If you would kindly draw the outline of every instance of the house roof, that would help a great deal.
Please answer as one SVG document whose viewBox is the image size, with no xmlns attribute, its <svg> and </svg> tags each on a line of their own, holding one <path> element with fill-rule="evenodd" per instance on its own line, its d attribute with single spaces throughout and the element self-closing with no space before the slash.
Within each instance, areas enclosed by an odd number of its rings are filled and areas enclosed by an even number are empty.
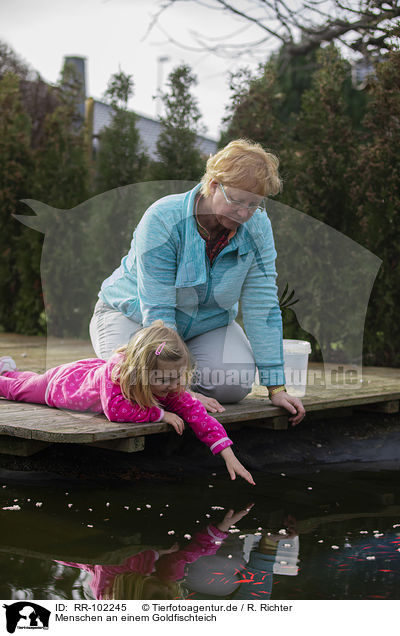
<svg viewBox="0 0 400 636">
<path fill-rule="evenodd" d="M 161 126 L 160 122 L 142 114 L 136 113 L 137 117 L 137 121 L 136 126 L 139 133 L 143 148 L 151 159 L 157 159 L 157 141 L 161 130 Z M 98 100 L 94 100 L 93 128 L 94 146 L 98 147 L 98 137 L 102 129 L 110 125 L 113 115 L 112 106 Z M 214 154 L 217 150 L 217 142 L 202 135 L 196 135 L 197 146 L 203 155 L 207 155 Z"/>
</svg>

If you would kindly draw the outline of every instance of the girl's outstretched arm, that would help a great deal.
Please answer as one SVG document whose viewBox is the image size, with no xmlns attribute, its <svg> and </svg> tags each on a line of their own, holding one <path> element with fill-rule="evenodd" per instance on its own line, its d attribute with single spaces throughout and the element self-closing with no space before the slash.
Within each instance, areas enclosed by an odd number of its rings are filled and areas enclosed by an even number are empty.
<svg viewBox="0 0 400 636">
<path fill-rule="evenodd" d="M 229 473 L 232 480 L 236 480 L 236 475 L 238 475 L 245 479 L 249 484 L 255 485 L 252 475 L 250 473 L 238 460 L 230 447 L 229 447 L 222 450 L 220 454 L 223 458 L 226 464 Z"/>
<path fill-rule="evenodd" d="M 188 423 L 199 440 L 206 444 L 210 449 L 213 454 L 218 454 L 225 448 L 233 443 L 228 436 L 227 432 L 220 422 L 207 413 L 206 409 L 200 401 L 192 397 L 190 393 L 185 391 L 181 393 L 171 393 L 161 400 L 167 411 L 175 413 Z"/>
<path fill-rule="evenodd" d="M 236 474 L 242 477 L 251 484 L 256 485 L 251 475 L 238 460 L 230 447 L 233 443 L 228 436 L 224 427 L 213 417 L 208 414 L 203 404 L 187 392 L 183 392 L 180 394 L 170 394 L 162 400 L 164 405 L 171 411 L 180 415 L 191 427 L 198 438 L 208 446 L 213 454 L 219 454 L 223 457 L 232 480 L 236 478 Z"/>
</svg>

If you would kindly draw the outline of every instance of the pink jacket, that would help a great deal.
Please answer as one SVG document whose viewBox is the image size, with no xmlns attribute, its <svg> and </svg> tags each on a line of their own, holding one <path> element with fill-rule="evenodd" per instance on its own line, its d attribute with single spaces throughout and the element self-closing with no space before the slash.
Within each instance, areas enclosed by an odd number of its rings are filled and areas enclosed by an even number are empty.
<svg viewBox="0 0 400 636">
<path fill-rule="evenodd" d="M 132 403 L 123 396 L 119 383 L 114 383 L 111 379 L 112 368 L 123 358 L 123 354 L 115 354 L 107 361 L 97 358 L 81 360 L 59 366 L 47 372 L 50 377 L 47 387 L 45 399 L 49 406 L 66 409 L 104 413 L 110 422 L 158 422 L 163 420 L 165 409 L 157 407 L 140 408 L 136 403 Z M 174 412 L 190 425 L 196 436 L 209 447 L 213 454 L 218 453 L 233 443 L 229 438 L 223 426 L 214 418 L 208 414 L 205 407 L 200 401 L 195 399 L 186 391 L 181 394 L 173 393 L 157 398 L 167 411 Z"/>
<path fill-rule="evenodd" d="M 144 575 L 149 575 L 153 572 L 156 561 L 159 557 L 158 551 L 152 550 L 146 550 L 126 559 L 121 565 L 96 565 L 62 561 L 58 560 L 56 562 L 66 566 L 79 568 L 92 574 L 92 578 L 90 581 L 90 586 L 96 599 L 103 599 L 104 590 L 112 583 L 115 577 L 119 574 L 127 572 L 137 572 Z"/>
<path fill-rule="evenodd" d="M 120 565 L 96 565 L 62 561 L 58 560 L 56 562 L 66 566 L 79 568 L 91 573 L 93 577 L 90 584 L 96 599 L 102 599 L 105 588 L 111 584 L 113 580 L 118 574 L 132 571 L 147 575 L 155 573 L 163 580 L 179 580 L 184 577 L 186 564 L 194 562 L 201 557 L 215 554 L 228 534 L 209 524 L 206 529 L 197 533 L 192 540 L 182 549 L 159 558 L 159 553 L 155 550 L 147 550 L 139 553 L 127 559 Z"/>
</svg>

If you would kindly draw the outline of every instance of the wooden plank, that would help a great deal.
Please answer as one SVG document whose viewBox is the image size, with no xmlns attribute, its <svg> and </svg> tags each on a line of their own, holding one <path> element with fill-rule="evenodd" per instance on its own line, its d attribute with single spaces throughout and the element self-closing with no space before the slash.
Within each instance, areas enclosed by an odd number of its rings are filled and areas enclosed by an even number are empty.
<svg viewBox="0 0 400 636">
<path fill-rule="evenodd" d="M 330 399 L 328 397 L 324 398 L 314 399 L 312 401 L 304 398 L 303 403 L 308 411 L 315 411 L 317 410 L 322 411 L 327 409 L 368 404 L 373 404 L 398 399 L 400 396 L 400 392 L 388 393 L 385 395 L 377 393 L 366 395 L 360 395 L 356 396 L 348 395 L 335 396 Z"/>
<path fill-rule="evenodd" d="M 94 447 L 103 448 L 116 451 L 129 453 L 136 452 L 144 450 L 145 444 L 145 439 L 144 435 L 139 437 L 133 437 L 108 441 L 91 443 L 87 444 Z"/>
<path fill-rule="evenodd" d="M 19 437 L 27 437 L 32 439 L 50 442 L 67 443 L 88 443 L 123 438 L 136 437 L 145 434 L 152 434 L 172 431 L 171 427 L 165 423 L 129 424 L 123 424 L 104 422 L 99 422 L 98 428 L 90 424 L 78 423 L 74 420 L 72 424 L 70 422 L 58 425 L 56 429 L 51 424 L 46 428 L 44 424 L 29 423 L 22 425 L 18 425 L 0 426 L 0 431 L 6 434 L 10 431 L 12 435 Z"/>
<path fill-rule="evenodd" d="M 214 417 L 223 425 L 230 422 L 243 422 L 254 419 L 263 419 L 267 417 L 273 417 L 281 415 L 282 409 L 272 405 L 269 399 L 260 399 L 247 397 L 237 404 L 231 405 L 230 404 L 224 405 L 226 410 L 221 413 L 216 413 L 210 414 Z"/>
<path fill-rule="evenodd" d="M 165 423 L 111 423 L 102 415 L 72 411 L 63 411 L 41 405 L 10 402 L 0 399 L 0 437 L 5 436 L 49 443 L 54 442 L 91 444 L 109 442 L 116 446 L 119 440 L 130 440 L 150 434 L 172 432 L 172 428 Z M 346 367 L 340 365 L 311 363 L 309 367 L 309 383 L 306 396 L 302 399 L 310 419 L 349 415 L 352 408 L 372 409 L 377 412 L 393 412 L 398 407 L 400 398 L 400 369 L 363 368 L 361 381 L 356 385 L 340 384 L 340 374 L 335 371 Z M 14 334 L 0 334 L 1 348 L 16 359 L 20 369 L 44 370 L 44 363 L 56 365 L 65 362 L 94 356 L 89 341 L 55 339 L 50 341 L 39 337 L 27 337 Z M 271 404 L 265 387 L 255 386 L 252 393 L 238 404 L 228 405 L 223 413 L 211 414 L 229 430 L 235 430 L 248 424 L 279 430 L 287 429 L 289 413 Z M 321 378 L 331 380 L 331 385 L 321 385 Z M 39 358 L 45 354 L 41 364 Z"/>
<path fill-rule="evenodd" d="M 9 402 L 2 400 L 0 406 L 0 434 L 8 434 L 14 436 L 53 442 L 87 443 L 122 438 L 135 437 L 147 434 L 173 431 L 172 427 L 165 422 L 153 423 L 119 423 L 109 422 L 104 415 L 96 415 L 92 413 L 83 413 L 76 411 L 63 411 L 42 405 L 34 405 L 34 409 L 30 409 L 33 405 L 24 404 L 25 408 L 20 410 L 21 403 Z M 7 407 L 3 413 L 3 401 Z M 13 412 L 13 407 L 17 409 Z"/>
<path fill-rule="evenodd" d="M 360 405 L 356 407 L 357 410 L 386 413 L 391 414 L 399 412 L 399 400 L 393 400 L 374 404 L 366 404 Z"/>
<path fill-rule="evenodd" d="M 25 457 L 30 456 L 42 450 L 50 445 L 49 443 L 38 441 L 33 441 L 29 439 L 24 439 L 2 435 L 0 437 L 0 454 L 4 454 L 18 456 L 23 456 Z"/>
<path fill-rule="evenodd" d="M 72 411 L 63 411 L 40 405 L 26 405 L 21 410 L 21 403 L 7 402 L 3 399 L 0 410 L 0 434 L 26 438 L 49 442 L 78 443 L 88 443 L 119 438 L 126 438 L 172 431 L 171 427 L 165 423 L 111 423 L 102 415 Z M 266 420 L 273 419 L 268 426 L 272 428 L 286 428 L 288 415 L 282 409 L 272 406 L 267 399 L 256 399 L 250 396 L 237 405 L 227 405 L 225 412 L 212 415 L 223 424 L 246 422 L 260 419 L 267 427 Z M 391 401 L 387 399 L 389 394 L 384 395 L 375 394 L 370 396 L 360 395 L 355 397 L 339 395 L 330 400 L 305 398 L 304 403 L 308 413 L 319 412 L 322 417 L 322 412 L 335 410 L 351 406 Z"/>
<path fill-rule="evenodd" d="M 261 419 L 249 422 L 249 425 L 256 428 L 262 428 L 272 430 L 287 430 L 289 427 L 288 416 L 277 416 L 277 417 Z"/>
</svg>

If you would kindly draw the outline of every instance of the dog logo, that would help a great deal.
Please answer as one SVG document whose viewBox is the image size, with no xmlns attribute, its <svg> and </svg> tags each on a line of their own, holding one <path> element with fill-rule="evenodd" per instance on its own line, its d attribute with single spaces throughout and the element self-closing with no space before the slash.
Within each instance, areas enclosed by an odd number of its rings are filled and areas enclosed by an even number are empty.
<svg viewBox="0 0 400 636">
<path fill-rule="evenodd" d="M 31 602 L 20 601 L 9 605 L 5 604 L 3 606 L 6 611 L 6 624 L 8 633 L 13 634 L 16 629 L 48 629 L 49 619 L 51 612 L 47 609 L 35 603 Z"/>
</svg>

